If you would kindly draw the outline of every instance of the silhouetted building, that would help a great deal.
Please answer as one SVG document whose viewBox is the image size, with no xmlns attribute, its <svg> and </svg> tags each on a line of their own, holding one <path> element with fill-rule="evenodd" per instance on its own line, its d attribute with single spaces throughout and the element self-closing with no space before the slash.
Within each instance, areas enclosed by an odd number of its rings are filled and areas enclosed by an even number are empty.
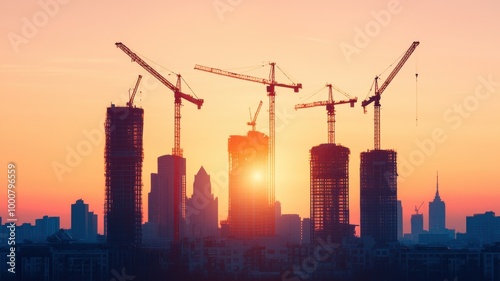
<svg viewBox="0 0 500 281">
<path fill-rule="evenodd" d="M 142 193 L 143 129 L 144 110 L 140 108 L 124 107 L 117 107 L 112 104 L 107 110 L 107 114 L 105 126 L 106 141 L 105 146 L 105 203 L 104 207 L 105 219 L 105 233 L 108 243 L 118 245 L 139 245 L 141 241 L 142 209 Z"/>
<path fill-rule="evenodd" d="M 446 220 L 445 202 L 441 200 L 439 193 L 438 175 L 436 178 L 436 191 L 434 199 L 432 202 L 429 202 L 429 232 L 434 233 L 444 233 L 446 229 Z"/>
<path fill-rule="evenodd" d="M 402 204 L 401 200 L 397 200 L 397 228 L 398 240 L 401 240 L 403 237 L 403 211 Z"/>
<path fill-rule="evenodd" d="M 88 224 L 88 204 L 85 204 L 83 200 L 79 198 L 75 203 L 71 205 L 71 233 L 73 238 L 77 240 L 84 240 L 87 238 Z"/>
<path fill-rule="evenodd" d="M 471 239 L 475 239 L 479 240 L 483 244 L 489 244 L 497 242 L 500 242 L 500 217 L 496 216 L 494 212 L 490 211 L 483 214 L 475 214 L 472 216 L 466 216 L 466 228 L 467 238 Z"/>
<path fill-rule="evenodd" d="M 94 212 L 88 212 L 89 208 L 88 204 L 84 204 L 84 200 L 80 199 L 71 205 L 71 233 L 73 238 L 78 241 L 85 242 L 95 242 L 97 238 L 98 230 L 98 221 L 97 214 L 94 214 Z"/>
<path fill-rule="evenodd" d="M 340 243 L 344 237 L 350 236 L 354 236 L 354 226 L 349 224 L 349 156 L 350 152 L 348 148 L 334 144 L 323 144 L 313 147 L 310 151 L 310 195 L 311 243 L 319 237 L 326 240 L 329 235 L 333 242 Z"/>
<path fill-rule="evenodd" d="M 282 214 L 276 222 L 276 236 L 279 236 L 284 241 L 288 243 L 295 244 L 301 244 L 301 220 L 299 214 Z"/>
<path fill-rule="evenodd" d="M 91 242 L 95 242 L 97 241 L 98 229 L 98 215 L 96 214 L 93 211 L 88 213 L 88 222 L 87 237 L 87 241 Z"/>
<path fill-rule="evenodd" d="M 180 156 L 164 155 L 157 158 L 158 169 L 157 173 L 151 173 L 151 190 L 148 196 L 149 209 L 148 216 L 148 223 L 157 224 L 158 230 L 158 243 L 165 245 L 174 240 L 174 208 L 179 208 L 179 234 L 181 238 L 185 236 L 184 227 L 184 220 L 186 212 L 186 159 Z M 180 172 L 181 179 L 178 187 L 174 187 L 174 167 L 175 157 L 179 157 Z M 179 200 L 180 206 L 174 206 L 174 188 L 178 188 Z"/>
<path fill-rule="evenodd" d="M 380 243 L 393 242 L 397 241 L 397 155 L 395 151 L 391 150 L 373 150 L 361 153 L 360 186 L 361 237 L 372 236 L 376 243 Z"/>
<path fill-rule="evenodd" d="M 48 237 L 53 234 L 60 230 L 60 217 L 54 217 L 44 216 L 40 219 L 36 219 L 35 222 L 35 231 L 36 231 L 34 240 L 40 242 L 45 242 L 47 238 Z"/>
<path fill-rule="evenodd" d="M 194 179 L 192 197 L 187 200 L 186 213 L 186 232 L 189 237 L 218 237 L 218 198 L 214 197 L 211 188 L 210 176 L 202 166 L 199 170 Z"/>
<path fill-rule="evenodd" d="M 270 236 L 274 236 L 275 218 L 275 212 L 273 196 L 269 187 L 268 150 L 269 137 L 260 132 L 256 131 L 249 131 L 246 136 L 233 135 L 229 137 L 228 143 L 229 159 L 229 202 L 228 219 L 230 234 L 231 237 L 240 238 L 252 238 Z"/>
<path fill-rule="evenodd" d="M 301 224 L 301 243 L 304 244 L 310 244 L 311 242 L 311 222 L 310 218 L 303 218 Z"/>
<path fill-rule="evenodd" d="M 418 243 L 419 235 L 423 233 L 424 232 L 423 225 L 424 225 L 423 218 L 423 214 L 417 214 L 412 214 L 411 217 L 411 232 L 413 239 L 414 243 Z"/>
</svg>

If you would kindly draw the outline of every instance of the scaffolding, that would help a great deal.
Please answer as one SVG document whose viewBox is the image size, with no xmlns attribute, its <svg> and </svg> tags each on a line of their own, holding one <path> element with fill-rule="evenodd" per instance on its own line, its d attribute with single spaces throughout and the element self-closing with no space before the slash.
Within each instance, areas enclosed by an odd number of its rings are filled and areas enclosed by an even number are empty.
<svg viewBox="0 0 500 281">
<path fill-rule="evenodd" d="M 330 236 L 332 242 L 340 243 L 344 237 L 350 236 L 354 236 L 354 226 L 349 224 L 349 158 L 350 150 L 340 145 L 332 144 L 323 144 L 313 147 L 310 151 L 310 203 L 311 225 L 311 243 L 313 243 L 319 238 L 326 239 Z"/>
<path fill-rule="evenodd" d="M 397 242 L 397 153 L 393 150 L 373 150 L 361 153 L 360 178 L 360 202 L 361 224 L 361 236 L 371 236 L 377 243 Z"/>
<path fill-rule="evenodd" d="M 107 109 L 107 116 L 105 126 L 106 139 L 105 150 L 105 204 L 104 208 L 105 216 L 105 225 L 107 238 L 107 242 L 111 244 L 127 245 L 138 246 L 141 242 L 142 206 L 141 191 L 142 191 L 143 133 L 143 124 L 144 112 L 142 108 L 122 107 L 116 107 L 113 105 Z"/>
</svg>

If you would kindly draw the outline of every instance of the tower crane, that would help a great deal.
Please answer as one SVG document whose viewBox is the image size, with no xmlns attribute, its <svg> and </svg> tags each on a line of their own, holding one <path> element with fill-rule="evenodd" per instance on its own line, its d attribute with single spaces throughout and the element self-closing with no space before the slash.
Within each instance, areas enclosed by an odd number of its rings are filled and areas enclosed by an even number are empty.
<svg viewBox="0 0 500 281">
<path fill-rule="evenodd" d="M 420 206 L 417 208 L 416 204 L 414 209 L 416 214 L 418 215 L 419 214 L 419 210 L 420 210 L 424 203 L 423 201 Z"/>
<path fill-rule="evenodd" d="M 177 83 L 174 85 L 153 68 L 121 42 L 118 42 L 114 44 L 128 55 L 132 60 L 132 61 L 137 63 L 173 92 L 174 92 L 175 105 L 174 114 L 174 148 L 171 150 L 174 157 L 174 234 L 174 241 L 180 241 L 180 222 L 181 215 L 184 216 L 185 210 L 181 207 L 185 205 L 185 190 L 181 190 L 180 159 L 184 153 L 180 146 L 180 121 L 181 117 L 180 110 L 182 102 L 182 99 L 186 100 L 196 105 L 199 110 L 203 104 L 204 100 L 192 96 L 181 92 L 181 75 L 177 73 Z"/>
<path fill-rule="evenodd" d="M 256 124 L 256 120 L 257 118 L 263 103 L 264 102 L 260 101 L 257 109 L 253 117 L 251 112 L 249 108 L 250 114 L 250 122 L 247 122 L 247 126 L 248 125 L 252 127 L 252 131 L 255 131 Z"/>
<path fill-rule="evenodd" d="M 366 107 L 374 101 L 374 146 L 375 150 L 380 150 L 380 108 L 381 104 L 380 103 L 381 95 L 387 87 L 391 82 L 419 44 L 419 41 L 414 41 L 410 47 L 403 56 L 397 65 L 393 70 L 385 81 L 379 89 L 378 85 L 378 81 L 379 77 L 377 75 L 374 80 L 375 88 L 375 94 L 362 102 L 362 104 L 365 114 L 366 112 Z"/>
<path fill-rule="evenodd" d="M 140 82 L 142 78 L 142 75 L 138 75 L 138 78 L 135 86 L 133 90 L 131 96 L 130 94 L 129 102 L 127 102 L 127 107 L 128 105 L 131 109 L 133 106 L 133 102 L 139 86 Z"/>
<path fill-rule="evenodd" d="M 328 143 L 335 143 L 335 104 L 345 104 L 349 103 L 352 108 L 357 101 L 357 97 L 353 98 L 343 91 L 339 89 L 331 84 L 326 84 L 329 90 L 328 95 L 328 101 L 320 101 L 309 103 L 303 104 L 299 104 L 295 105 L 295 109 L 307 108 L 319 106 L 326 106 L 327 113 L 328 133 Z M 350 100 L 333 101 L 333 95 L 332 88 L 345 95 Z"/>
<path fill-rule="evenodd" d="M 275 184 L 275 98 L 276 94 L 275 89 L 277 87 L 291 88 L 297 93 L 302 87 L 302 83 L 296 83 L 288 84 L 280 83 L 275 80 L 275 67 L 277 67 L 275 62 L 270 62 L 270 71 L 268 79 L 255 77 L 253 76 L 235 73 L 215 68 L 199 65 L 195 65 L 194 69 L 200 70 L 216 74 L 253 82 L 259 83 L 267 85 L 266 89 L 269 100 L 269 150 L 270 182 L 270 196 L 269 200 L 271 204 L 274 204 L 275 196 L 274 198 Z"/>
</svg>

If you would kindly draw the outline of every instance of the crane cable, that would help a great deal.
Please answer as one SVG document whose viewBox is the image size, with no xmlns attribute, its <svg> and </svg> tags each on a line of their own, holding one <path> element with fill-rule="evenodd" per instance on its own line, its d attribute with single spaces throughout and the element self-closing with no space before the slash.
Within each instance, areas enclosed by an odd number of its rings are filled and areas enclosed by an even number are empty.
<svg viewBox="0 0 500 281">
<path fill-rule="evenodd" d="M 416 126 L 418 126 L 418 66 L 419 50 L 417 50 L 417 52 L 415 62 L 415 99 L 416 103 L 415 106 L 415 110 Z"/>
</svg>

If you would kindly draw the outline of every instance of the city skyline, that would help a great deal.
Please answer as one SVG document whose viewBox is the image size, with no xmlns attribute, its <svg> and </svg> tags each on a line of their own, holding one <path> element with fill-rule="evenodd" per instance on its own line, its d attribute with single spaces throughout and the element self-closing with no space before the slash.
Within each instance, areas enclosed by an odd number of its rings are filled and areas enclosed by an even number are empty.
<svg viewBox="0 0 500 281">
<path fill-rule="evenodd" d="M 156 172 L 156 158 L 170 152 L 173 145 L 173 110 L 172 93 L 124 55 L 113 44 L 121 40 L 135 51 L 176 72 L 180 72 L 197 95 L 206 101 L 201 110 L 186 106 L 183 111 L 181 144 L 187 163 L 187 194 L 191 194 L 194 175 L 202 165 L 212 177 L 214 195 L 219 198 L 219 220 L 227 218 L 228 187 L 227 176 L 227 137 L 247 132 L 248 108 L 255 109 L 260 99 L 265 101 L 257 123 L 257 130 L 267 133 L 267 102 L 265 86 L 202 73 L 192 69 L 198 63 L 226 69 L 262 64 L 266 66 L 248 74 L 266 78 L 270 68 L 263 61 L 272 60 L 305 87 L 298 94 L 278 88 L 276 100 L 277 117 L 276 136 L 276 199 L 282 203 L 283 213 L 297 213 L 303 218 L 309 217 L 309 148 L 326 142 L 326 115 L 320 110 L 294 111 L 295 104 L 317 100 L 318 95 L 310 99 L 305 98 L 328 82 L 363 100 L 374 77 L 393 63 L 411 42 L 419 40 L 421 44 L 384 94 L 382 102 L 382 149 L 396 149 L 398 156 L 398 197 L 403 203 L 404 233 L 409 232 L 413 205 L 430 201 L 435 191 L 434 171 L 440 170 L 440 192 L 446 200 L 447 226 L 465 232 L 465 216 L 490 211 L 498 212 L 498 178 L 494 161 L 500 157 L 499 151 L 493 149 L 500 139 L 495 121 L 500 119 L 496 106 L 500 104 L 498 36 L 490 36 L 500 26 L 494 19 L 498 3 L 481 4 L 469 3 L 457 8 L 441 3 L 434 5 L 400 1 L 375 1 L 362 7 L 353 3 L 302 3 L 294 5 L 285 13 L 275 4 L 242 2 L 223 12 L 208 2 L 195 7 L 185 3 L 177 3 L 172 17 L 164 18 L 165 11 L 173 8 L 168 4 L 122 4 L 119 13 L 113 8 L 116 3 L 102 4 L 97 11 L 92 4 L 67 1 L 53 15 L 46 12 L 49 21 L 44 24 L 33 23 L 34 14 L 46 11 L 37 3 L 9 3 L 9 9 L 2 9 L 1 27 L 5 35 L 0 45 L 4 57 L 0 70 L 4 78 L 4 92 L 9 103 L 1 113 L 9 136 L 2 141 L 0 152 L 5 162 L 17 163 L 19 175 L 19 221 L 31 222 L 42 215 L 41 210 L 50 210 L 48 215 L 64 214 L 76 199 L 83 198 L 103 219 L 104 185 L 104 129 L 105 109 L 111 102 L 124 107 L 137 73 L 145 76 L 135 103 L 144 110 L 143 221 L 147 218 L 147 194 L 150 190 L 149 174 Z M 373 106 L 365 116 L 357 103 L 354 109 L 338 107 L 337 142 L 351 149 L 349 165 L 349 201 L 350 223 L 359 224 L 359 181 L 360 153 L 373 147 Z M 142 21 L 129 19 L 132 12 L 152 15 Z M 167 70 L 155 65 L 171 82 L 175 80 Z M 0 201 L 0 216 L 6 217 L 6 202 Z M 61 217 L 61 226 L 69 229 L 70 217 Z M 27 42 L 11 39 L 14 33 L 23 36 Z M 167 27 L 165 31 L 158 31 L 158 20 Z M 355 46 L 354 53 L 346 54 L 346 46 Z M 169 29 L 173 24 L 184 26 L 181 30 Z M 32 22 L 35 28 L 24 28 L 26 21 Z M 99 220 L 99 233 L 103 232 L 103 220 Z M 174 37 L 180 40 L 174 45 L 169 41 Z M 286 77 L 279 73 L 279 80 L 287 81 Z M 429 213 L 425 205 L 421 213 Z M 90 15 L 96 20 L 87 22 Z M 419 74 L 416 86 L 415 71 Z"/>
</svg>

